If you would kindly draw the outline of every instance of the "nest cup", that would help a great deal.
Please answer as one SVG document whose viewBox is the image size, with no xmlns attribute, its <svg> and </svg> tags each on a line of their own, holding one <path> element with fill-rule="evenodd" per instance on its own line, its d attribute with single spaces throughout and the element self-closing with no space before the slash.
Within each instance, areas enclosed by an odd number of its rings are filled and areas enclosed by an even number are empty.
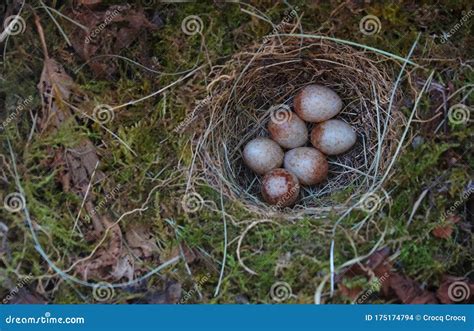
<svg viewBox="0 0 474 331">
<path fill-rule="evenodd" d="M 297 218 L 304 215 L 323 216 L 332 211 L 342 212 L 368 194 L 383 176 L 392 155 L 405 120 L 399 109 L 400 92 L 395 95 L 389 108 L 394 77 L 401 64 L 384 55 L 329 40 L 287 35 L 278 37 L 263 45 L 257 45 L 248 51 L 237 54 L 214 74 L 208 88 L 211 99 L 209 106 L 203 114 L 206 129 L 199 135 L 196 150 L 199 169 L 207 183 L 230 200 L 241 203 L 247 210 L 263 217 L 276 217 Z M 260 191 L 262 178 L 246 167 L 243 161 L 242 152 L 246 143 L 257 136 L 269 137 L 267 126 L 269 120 L 282 120 L 286 109 L 293 109 L 293 99 L 307 84 L 319 84 L 333 89 L 343 99 L 343 109 L 336 118 L 341 119 L 353 126 L 357 133 L 357 144 L 344 155 L 329 157 L 329 176 L 322 184 L 302 188 L 298 202 L 291 208 L 277 208 L 264 202 Z"/>
</svg>

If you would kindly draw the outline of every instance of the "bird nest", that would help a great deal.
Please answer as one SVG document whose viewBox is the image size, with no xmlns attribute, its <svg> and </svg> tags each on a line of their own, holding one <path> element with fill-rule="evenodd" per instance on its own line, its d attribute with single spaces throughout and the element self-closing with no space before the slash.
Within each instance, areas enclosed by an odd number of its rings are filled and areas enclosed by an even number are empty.
<svg viewBox="0 0 474 331">
<path fill-rule="evenodd" d="M 197 169 L 209 184 L 228 199 L 242 204 L 244 208 L 263 217 L 279 217 L 296 218 L 304 215 L 323 216 L 330 212 L 340 212 L 359 201 L 380 184 L 396 147 L 405 120 L 398 107 L 402 97 L 401 92 L 393 93 L 394 77 L 401 62 L 379 51 L 357 47 L 329 38 L 311 38 L 293 35 L 280 35 L 262 45 L 256 45 L 247 51 L 236 54 L 223 66 L 212 73 L 210 82 L 207 87 L 209 95 L 206 109 L 201 112 L 206 127 L 197 138 L 195 148 Z M 318 185 L 302 188 L 299 199 L 295 205 L 289 208 L 277 208 L 264 202 L 261 195 L 261 178 L 245 166 L 242 155 L 243 148 L 248 141 L 259 136 L 268 137 L 267 125 L 270 120 L 283 114 L 279 110 L 289 107 L 293 109 L 293 99 L 301 89 L 312 83 L 322 85 L 333 89 L 343 99 L 343 109 L 337 117 L 352 125 L 357 133 L 357 144 L 343 155 L 329 157 L 329 174 L 327 179 Z"/>
</svg>

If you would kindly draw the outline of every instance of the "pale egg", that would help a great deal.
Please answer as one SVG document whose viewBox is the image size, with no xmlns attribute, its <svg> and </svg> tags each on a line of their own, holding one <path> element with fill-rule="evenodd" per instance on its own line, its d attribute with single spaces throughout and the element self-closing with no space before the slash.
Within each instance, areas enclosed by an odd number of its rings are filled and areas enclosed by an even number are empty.
<svg viewBox="0 0 474 331">
<path fill-rule="evenodd" d="M 262 190 L 261 190 L 263 198 L 267 203 L 281 207 L 285 207 L 293 205 L 297 200 L 300 190 L 300 186 L 297 177 L 286 169 L 278 168 L 269 172 L 264 176 L 262 184 Z"/>
<path fill-rule="evenodd" d="M 310 147 L 299 147 L 286 152 L 284 159 L 284 168 L 292 173 L 296 175 L 301 184 L 306 185 L 313 185 L 321 182 L 327 178 L 328 170 L 328 163 L 325 155 L 314 148 Z"/>
<path fill-rule="evenodd" d="M 243 158 L 246 165 L 256 173 L 262 175 L 273 169 L 280 167 L 283 161 L 284 153 L 280 146 L 273 140 L 261 137 L 252 140 L 246 145 L 243 151 Z"/>
<path fill-rule="evenodd" d="M 341 110 L 343 105 L 340 97 L 332 90 L 324 86 L 313 84 L 303 88 L 294 99 L 294 109 L 300 118 L 308 122 L 323 122 L 337 115 Z"/>
<path fill-rule="evenodd" d="M 289 111 L 285 111 L 285 115 L 278 118 L 272 118 L 268 125 L 268 129 L 271 138 L 275 141 L 281 146 L 288 149 L 294 148 L 302 146 L 307 142 L 308 138 L 308 130 L 306 126 L 306 123 L 297 116 L 296 113 Z"/>
<path fill-rule="evenodd" d="M 348 124 L 343 121 L 334 119 L 335 120 L 329 120 L 325 122 L 317 124 L 313 129 L 311 133 L 311 143 L 316 148 L 327 155 L 334 155 L 341 154 L 349 150 L 356 142 L 356 134 L 353 128 Z"/>
</svg>

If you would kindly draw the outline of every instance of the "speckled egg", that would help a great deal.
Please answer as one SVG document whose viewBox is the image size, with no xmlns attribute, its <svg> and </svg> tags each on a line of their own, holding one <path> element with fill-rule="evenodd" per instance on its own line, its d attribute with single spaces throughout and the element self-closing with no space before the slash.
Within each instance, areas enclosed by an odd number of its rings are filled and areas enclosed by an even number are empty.
<svg viewBox="0 0 474 331">
<path fill-rule="evenodd" d="M 280 167 L 283 161 L 284 153 L 280 146 L 273 140 L 261 137 L 252 140 L 246 145 L 243 151 L 243 158 L 246 165 L 257 174 L 263 175 L 273 169 Z"/>
<path fill-rule="evenodd" d="M 262 184 L 262 190 L 261 190 L 263 198 L 267 203 L 281 207 L 285 207 L 293 205 L 297 200 L 300 190 L 300 186 L 297 177 L 286 169 L 278 168 L 269 172 L 264 176 Z"/>
<path fill-rule="evenodd" d="M 294 109 L 300 118 L 308 122 L 323 122 L 337 115 L 342 110 L 342 100 L 334 91 L 324 86 L 313 84 L 303 88 L 294 99 Z"/>
<path fill-rule="evenodd" d="M 356 143 L 356 134 L 353 128 L 348 124 L 340 120 L 333 119 L 316 125 L 311 132 L 311 143 L 316 148 L 327 155 L 334 155 L 341 154 L 349 150 Z"/>
<path fill-rule="evenodd" d="M 324 154 L 312 147 L 299 147 L 286 152 L 284 159 L 284 168 L 296 175 L 301 184 L 306 185 L 313 185 L 321 182 L 327 178 L 328 172 L 328 163 Z"/>
<path fill-rule="evenodd" d="M 279 120 L 271 119 L 268 125 L 268 129 L 271 138 L 275 141 L 281 146 L 288 149 L 294 148 L 302 146 L 307 142 L 308 138 L 308 131 L 305 122 L 298 117 L 295 112 L 287 111 L 287 115 L 281 121 Z"/>
</svg>

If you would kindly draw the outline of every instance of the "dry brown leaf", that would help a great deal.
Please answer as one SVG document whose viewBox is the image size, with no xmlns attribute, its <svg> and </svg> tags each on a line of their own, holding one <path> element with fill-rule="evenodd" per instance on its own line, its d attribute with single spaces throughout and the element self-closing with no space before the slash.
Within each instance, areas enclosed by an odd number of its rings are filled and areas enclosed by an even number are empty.
<svg viewBox="0 0 474 331">
<path fill-rule="evenodd" d="M 38 294 L 30 291 L 30 290 L 24 287 L 18 290 L 20 291 L 15 295 L 13 297 L 9 302 L 9 304 L 47 304 L 47 301 L 42 297 Z"/>
<path fill-rule="evenodd" d="M 447 239 L 450 238 L 453 232 L 453 226 L 450 224 L 446 225 L 442 225 L 435 227 L 432 231 L 433 236 L 437 238 L 443 239 Z"/>
<path fill-rule="evenodd" d="M 125 262 L 119 259 L 122 255 L 122 236 L 121 229 L 117 224 L 113 224 L 107 214 L 101 215 L 92 212 L 94 208 L 91 195 L 86 197 L 87 188 L 92 179 L 92 175 L 99 162 L 95 147 L 88 138 L 78 142 L 75 148 L 52 150 L 56 153 L 53 157 L 55 163 L 64 165 L 60 172 L 61 176 L 60 181 L 63 185 L 63 190 L 73 190 L 80 198 L 85 199 L 85 208 L 92 217 L 94 228 L 93 235 L 87 233 L 85 237 L 100 238 L 105 229 L 109 228 L 109 235 L 91 258 L 80 262 L 76 266 L 76 270 L 86 279 L 91 277 L 105 280 L 123 276 L 132 277 Z M 61 126 L 66 125 L 69 119 L 73 120 L 71 109 L 66 103 L 78 90 L 73 80 L 58 62 L 49 57 L 43 30 L 38 15 L 35 21 L 44 52 L 44 65 L 38 88 L 42 97 L 42 107 L 39 126 L 41 131 L 48 133 L 55 133 Z M 100 179 L 104 175 L 98 170 L 96 179 Z"/>
<path fill-rule="evenodd" d="M 151 228 L 143 224 L 134 224 L 125 230 L 125 239 L 129 247 L 134 255 L 144 259 L 152 257 L 152 255 L 158 251 L 158 247 L 155 240 L 154 236 L 151 232 Z"/>
<path fill-rule="evenodd" d="M 364 290 L 360 287 L 348 288 L 348 287 L 341 283 L 339 285 L 338 283 L 338 288 L 342 295 L 343 295 L 349 298 L 354 301 L 355 300 L 359 297 L 359 294 Z"/>
<path fill-rule="evenodd" d="M 119 54 L 121 50 L 128 47 L 138 39 L 144 37 L 144 32 L 154 30 L 158 27 L 148 20 L 144 12 L 140 10 L 132 9 L 130 5 L 111 5 L 107 10 L 97 11 L 92 11 L 86 8 L 80 9 L 76 9 L 70 13 L 71 17 L 82 25 L 88 28 L 88 32 L 76 26 L 71 27 L 74 29 L 71 38 L 72 45 L 77 54 L 85 61 L 86 61 L 96 76 L 109 76 L 115 73 L 117 69 L 117 64 L 109 57 L 93 59 L 96 55 L 113 54 Z"/>
<path fill-rule="evenodd" d="M 62 66 L 53 59 L 45 58 L 43 70 L 38 88 L 42 96 L 42 109 L 39 126 L 42 131 L 54 132 L 68 120 L 72 115 L 69 107 L 64 102 L 69 100 L 73 90 L 77 89 L 73 79 L 67 74 Z M 54 156 L 55 163 L 67 164 L 69 172 L 65 173 L 63 171 L 61 181 L 65 191 L 69 191 L 72 186 L 63 179 L 71 180 L 74 189 L 81 193 L 84 196 L 92 174 L 99 160 L 96 151 L 95 147 L 88 138 L 79 142 L 77 146 L 66 151 L 66 160 L 64 160 L 64 155 L 61 153 Z M 99 180 L 104 176 L 100 171 L 96 173 L 96 180 Z"/>
<path fill-rule="evenodd" d="M 433 236 L 438 237 L 436 238 L 446 239 L 450 238 L 454 230 L 454 225 L 459 223 L 462 219 L 461 216 L 452 214 L 448 214 L 446 218 L 445 224 L 435 227 L 432 231 Z"/>
<path fill-rule="evenodd" d="M 150 304 L 174 304 L 178 303 L 181 297 L 182 289 L 181 284 L 171 281 L 166 283 L 164 291 L 158 291 L 149 293 L 145 298 L 146 302 Z"/>
<path fill-rule="evenodd" d="M 390 277 L 390 286 L 393 290 L 397 296 L 400 301 L 405 304 L 416 304 L 438 303 L 434 293 L 421 289 L 417 282 L 409 278 L 393 273 Z"/>
<path fill-rule="evenodd" d="M 197 256 L 193 249 L 189 248 L 186 244 L 183 243 L 177 246 L 174 246 L 168 254 L 164 254 L 160 259 L 161 263 L 163 263 L 170 259 L 171 259 L 180 255 L 181 254 L 181 250 L 182 249 L 185 260 L 187 264 L 193 263 L 197 258 Z"/>
<path fill-rule="evenodd" d="M 388 262 L 383 262 L 385 263 L 380 264 L 374 271 L 375 276 L 381 281 L 379 282 L 381 286 L 380 291 L 384 296 L 388 296 L 390 288 L 390 281 L 392 265 Z"/>
<path fill-rule="evenodd" d="M 39 127 L 41 131 L 51 128 L 57 129 L 72 115 L 68 107 L 64 107 L 63 100 L 68 100 L 75 85 L 71 77 L 67 74 L 62 66 L 53 59 L 47 57 L 44 61 L 43 69 L 38 87 L 39 90 L 42 97 L 42 111 L 41 113 Z"/>
<path fill-rule="evenodd" d="M 38 19 L 36 21 L 43 45 L 45 57 L 43 68 L 38 88 L 42 98 L 42 107 L 39 124 L 40 130 L 54 133 L 72 117 L 72 113 L 67 103 L 75 91 L 78 94 L 78 89 L 74 81 L 65 71 L 62 65 L 53 59 L 49 57 L 47 50 L 43 31 Z M 68 172 L 73 185 L 71 187 L 84 195 L 90 181 L 91 175 L 99 160 L 94 145 L 87 139 L 83 139 L 75 148 L 67 149 L 65 161 L 62 153 L 54 155 L 54 163 L 68 164 Z M 66 192 L 71 186 L 62 181 Z M 96 178 L 100 180 L 103 175 L 99 171 Z"/>
<path fill-rule="evenodd" d="M 81 274 L 86 279 L 95 278 L 103 280 L 118 280 L 111 273 L 120 261 L 120 258 L 122 254 L 122 233 L 120 227 L 116 224 L 112 223 L 107 215 L 103 215 L 101 219 L 105 222 L 104 225 L 110 230 L 106 241 L 96 252 L 92 258 L 79 263 L 76 267 L 77 272 Z"/>
<path fill-rule="evenodd" d="M 115 280 L 119 280 L 125 277 L 128 281 L 132 281 L 134 277 L 134 272 L 135 272 L 133 260 L 134 260 L 130 255 L 126 254 L 121 256 L 118 260 L 117 264 L 113 267 L 111 274 Z"/>
<path fill-rule="evenodd" d="M 462 217 L 460 215 L 448 214 L 447 219 L 446 217 L 447 222 L 454 224 L 455 224 L 459 223 L 462 219 Z"/>
<path fill-rule="evenodd" d="M 367 259 L 361 263 L 357 263 L 352 265 L 335 278 L 337 282 L 339 280 L 343 277 L 351 278 L 357 276 L 361 276 L 361 275 L 369 277 L 373 274 L 379 277 L 389 270 L 391 266 L 387 260 L 390 254 L 390 249 L 386 247 L 376 251 L 371 255 Z"/>
<path fill-rule="evenodd" d="M 341 282 L 345 278 L 352 278 L 358 276 L 365 276 L 368 280 L 373 279 L 374 276 L 378 278 L 381 287 L 381 291 L 384 295 L 388 295 L 390 286 L 390 279 L 392 264 L 388 259 L 390 255 L 390 250 L 387 246 L 381 249 L 376 251 L 372 254 L 364 261 L 353 265 L 336 277 L 336 281 L 342 294 L 354 300 L 357 299 L 357 295 L 364 289 L 358 287 L 353 289 L 348 288 Z"/>
</svg>

